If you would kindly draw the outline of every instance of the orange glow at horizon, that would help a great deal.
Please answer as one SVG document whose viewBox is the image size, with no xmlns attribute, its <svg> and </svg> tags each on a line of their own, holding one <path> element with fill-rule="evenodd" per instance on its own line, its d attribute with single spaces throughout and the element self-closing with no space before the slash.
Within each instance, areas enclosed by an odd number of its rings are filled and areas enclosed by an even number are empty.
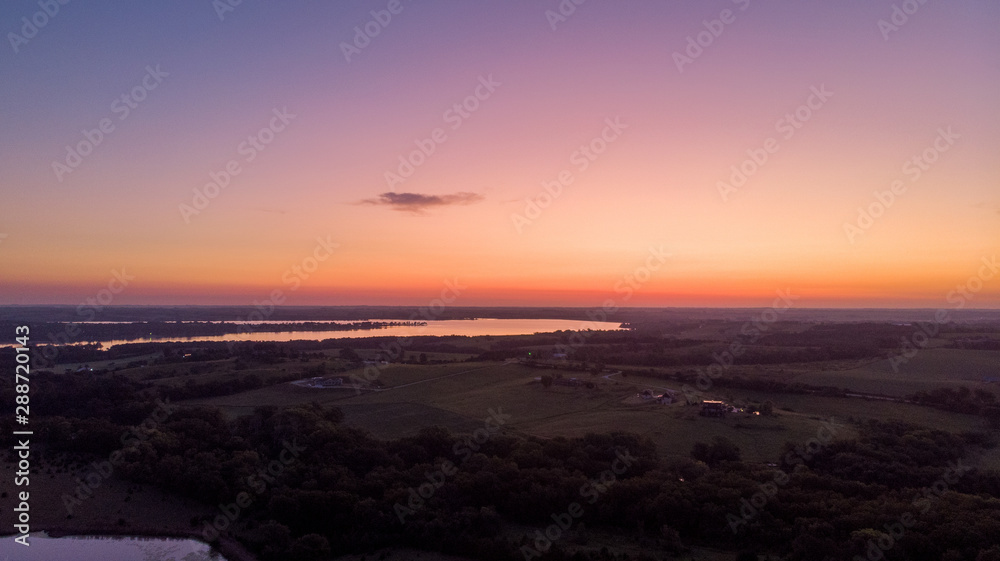
<svg viewBox="0 0 1000 561">
<path fill-rule="evenodd" d="M 18 61 L 0 60 L 5 121 L 0 130 L 0 168 L 5 169 L 0 228 L 0 304 L 76 304 L 105 287 L 117 270 L 135 277 L 113 304 L 249 304 L 281 289 L 288 305 L 424 305 L 452 281 L 468 286 L 454 305 L 599 306 L 609 298 L 622 306 L 767 306 L 778 290 L 792 290 L 802 307 L 950 307 L 960 285 L 982 284 L 961 302 L 967 307 L 1000 308 L 1000 276 L 988 266 L 1000 252 L 1000 104 L 1000 39 L 995 30 L 1000 4 L 966 0 L 922 6 L 920 16 L 886 41 L 875 24 L 887 10 L 872 3 L 777 5 L 753 3 L 712 47 L 680 72 L 671 56 L 712 12 L 700 4 L 642 1 L 625 8 L 615 3 L 587 4 L 555 33 L 531 3 L 431 4 L 413 9 L 351 63 L 341 57 L 337 32 L 350 30 L 368 11 L 338 2 L 297 11 L 273 5 L 244 6 L 239 16 L 254 23 L 213 34 L 161 6 L 131 6 L 37 41 Z M 108 111 L 109 102 L 132 88 L 155 56 L 171 75 L 125 120 Z M 109 114 L 116 127 L 71 173 L 56 178 L 52 166 Z M 77 48 L 95 29 L 108 30 L 101 52 Z M 241 146 L 263 133 L 267 145 L 250 159 Z M 281 130 L 270 130 L 276 110 L 295 115 Z M 136 30 L 162 24 L 166 38 L 139 36 Z M 657 252 L 670 255 L 654 270 L 642 271 Z M 255 25 L 285 33 L 262 38 Z M 401 159 L 413 168 L 396 181 Z M 234 161 L 240 170 L 214 181 Z"/>
</svg>

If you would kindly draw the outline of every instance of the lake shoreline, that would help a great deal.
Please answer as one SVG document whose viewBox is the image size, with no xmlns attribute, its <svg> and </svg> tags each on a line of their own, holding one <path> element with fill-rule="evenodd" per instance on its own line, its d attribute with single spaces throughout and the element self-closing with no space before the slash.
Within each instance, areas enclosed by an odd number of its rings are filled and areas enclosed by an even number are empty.
<svg viewBox="0 0 1000 561">
<path fill-rule="evenodd" d="M 96 345 L 103 350 L 122 345 L 214 343 L 236 344 L 243 343 L 284 343 L 300 341 L 319 341 L 382 338 L 437 337 L 488 337 L 519 336 L 568 331 L 619 331 L 626 328 L 620 321 L 587 321 L 552 319 L 508 319 L 480 318 L 478 319 L 432 320 L 416 322 L 397 322 L 369 323 L 366 329 L 344 329 L 345 325 L 321 324 L 314 322 L 296 322 L 239 324 L 232 322 L 214 325 L 213 329 L 224 328 L 233 332 L 221 334 L 200 334 L 196 332 L 208 324 L 163 324 L 174 330 L 190 327 L 193 332 L 182 334 L 162 334 L 151 330 L 141 335 L 107 332 L 108 327 L 116 324 L 80 322 L 72 324 L 55 323 L 50 330 L 58 334 L 48 339 L 72 346 Z M 0 347 L 12 347 L 14 343 L 0 342 Z M 97 333 L 91 331 L 95 328 L 99 328 Z"/>
<path fill-rule="evenodd" d="M 210 546 L 224 557 L 228 561 L 260 561 L 235 538 L 221 535 L 214 543 L 206 542 L 200 532 L 192 530 L 137 528 L 121 529 L 114 526 L 89 526 L 84 529 L 69 529 L 56 526 L 31 532 L 31 534 L 45 533 L 47 537 L 54 539 L 70 537 L 97 537 L 120 538 L 133 537 L 142 538 L 185 539 L 197 541 Z M 0 538 L 19 535 L 0 531 Z"/>
</svg>

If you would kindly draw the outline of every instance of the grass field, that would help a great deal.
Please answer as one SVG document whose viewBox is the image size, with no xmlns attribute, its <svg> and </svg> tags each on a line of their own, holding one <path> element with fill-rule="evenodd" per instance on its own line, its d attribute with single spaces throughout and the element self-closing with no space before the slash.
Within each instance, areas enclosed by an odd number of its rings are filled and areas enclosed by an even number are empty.
<svg viewBox="0 0 1000 561">
<path fill-rule="evenodd" d="M 354 391 L 304 388 L 286 384 L 234 395 L 187 402 L 221 407 L 231 415 L 246 414 L 261 405 L 285 406 L 313 401 L 342 408 L 347 424 L 360 427 L 383 439 L 411 435 L 423 427 L 439 425 L 458 433 L 468 433 L 482 426 L 491 409 L 510 415 L 508 428 L 538 437 L 579 436 L 591 432 L 627 431 L 649 436 L 664 456 L 687 457 L 695 442 L 709 442 L 713 436 L 725 436 L 740 446 L 746 459 L 754 461 L 775 461 L 785 441 L 803 444 L 815 436 L 823 422 L 831 417 L 842 419 L 891 415 L 967 431 L 978 419 L 905 404 L 879 404 L 882 412 L 876 412 L 866 400 L 779 395 L 755 395 L 745 391 L 733 397 L 719 391 L 718 398 L 761 401 L 769 399 L 794 411 L 780 411 L 773 417 L 734 415 L 723 419 L 700 417 L 696 406 L 625 403 L 626 399 L 647 386 L 666 387 L 661 381 L 632 376 L 625 380 L 585 377 L 597 383 L 595 388 L 553 386 L 547 389 L 533 379 L 545 372 L 518 364 L 460 363 L 434 366 L 402 365 L 387 367 L 378 378 L 393 389 L 358 394 Z M 855 434 L 850 427 L 844 427 L 838 437 L 850 438 Z"/>
<path fill-rule="evenodd" d="M 739 406 L 773 401 L 776 414 L 770 417 L 736 414 L 721 419 L 700 417 L 697 406 L 628 403 L 643 388 L 680 390 L 679 384 L 641 375 L 594 377 L 587 373 L 561 373 L 594 383 L 595 388 L 556 386 L 545 388 L 535 379 L 556 371 L 532 368 L 519 363 L 459 362 L 435 365 L 394 364 L 379 368 L 377 379 L 387 390 L 359 393 L 351 389 L 313 389 L 281 384 L 235 395 L 196 400 L 189 403 L 218 406 L 232 416 L 250 413 L 255 406 L 285 406 L 314 401 L 342 408 L 347 423 L 367 430 L 381 439 L 413 435 L 423 427 L 442 426 L 456 433 L 469 433 L 481 426 L 492 409 L 510 415 L 507 428 L 542 438 L 581 436 L 591 432 L 627 431 L 650 437 L 664 457 L 688 457 L 693 445 L 722 435 L 738 444 L 746 460 L 775 462 L 785 442 L 804 444 L 816 436 L 824 421 L 843 423 L 836 437 L 849 439 L 857 435 L 852 422 L 872 419 L 901 420 L 955 432 L 987 430 L 981 417 L 946 412 L 928 407 L 860 398 L 839 398 L 782 393 L 766 393 L 720 387 L 710 389 L 705 397 L 721 399 Z M 895 373 L 886 361 L 833 361 L 822 364 L 786 364 L 742 373 L 794 382 L 849 388 L 864 393 L 902 396 L 937 387 L 999 388 L 982 380 L 1000 370 L 997 352 L 935 348 L 923 350 Z M 1000 467 L 1000 452 L 988 451 L 981 458 L 989 466 Z M 313 366 L 312 361 L 300 364 L 302 371 Z M 340 375 L 363 375 L 361 369 Z M 299 363 L 286 363 L 285 368 L 299 367 Z"/>
<path fill-rule="evenodd" d="M 954 389 L 962 385 L 972 389 L 981 388 L 1000 393 L 1000 385 L 983 382 L 986 377 L 1000 378 L 1000 352 L 987 351 L 934 348 L 921 351 L 904 364 L 899 364 L 898 371 L 894 371 L 888 359 L 875 361 L 850 370 L 828 370 L 820 369 L 808 371 L 793 377 L 792 381 L 808 384 L 842 387 L 867 393 L 876 393 L 894 396 L 904 396 L 920 390 L 929 390 L 939 387 L 950 387 Z"/>
</svg>

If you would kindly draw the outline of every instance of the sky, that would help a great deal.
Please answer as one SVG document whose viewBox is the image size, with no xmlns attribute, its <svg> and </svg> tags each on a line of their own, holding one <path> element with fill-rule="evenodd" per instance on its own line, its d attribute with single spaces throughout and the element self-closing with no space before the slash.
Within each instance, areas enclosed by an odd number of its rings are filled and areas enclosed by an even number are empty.
<svg viewBox="0 0 1000 561">
<path fill-rule="evenodd" d="M 452 305 L 665 306 L 767 306 L 784 290 L 802 307 L 1000 308 L 1000 157 L 1000 4 L 992 0 L 905 1 L 621 0 L 430 0 L 78 2 L 5 1 L 0 22 L 0 304 L 150 304 L 423 305 L 445 295 Z"/>
</svg>

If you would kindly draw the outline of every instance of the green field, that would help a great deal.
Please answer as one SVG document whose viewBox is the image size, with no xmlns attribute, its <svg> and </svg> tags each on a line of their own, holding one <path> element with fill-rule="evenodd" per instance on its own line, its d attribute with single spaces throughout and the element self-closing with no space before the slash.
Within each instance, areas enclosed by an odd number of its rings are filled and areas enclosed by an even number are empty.
<svg viewBox="0 0 1000 561">
<path fill-rule="evenodd" d="M 687 457 L 695 442 L 709 442 L 713 436 L 725 436 L 739 445 L 746 459 L 753 461 L 776 461 L 785 442 L 803 444 L 816 435 L 823 422 L 832 418 L 844 425 L 836 437 L 851 438 L 856 434 L 848 420 L 879 419 L 898 419 L 957 432 L 984 429 L 983 419 L 910 404 L 792 394 L 770 394 L 722 388 L 708 394 L 738 405 L 772 400 L 777 410 L 772 418 L 737 413 L 721 419 L 698 416 L 698 406 L 626 403 L 641 389 L 672 387 L 659 380 L 631 375 L 627 379 L 580 376 L 596 383 L 596 388 L 554 386 L 546 389 L 534 379 L 552 371 L 533 369 L 520 364 L 484 363 L 458 363 L 441 365 L 390 365 L 377 378 L 392 389 L 359 394 L 351 389 L 313 389 L 284 384 L 234 395 L 187 402 L 221 407 L 231 415 L 245 414 L 262 405 L 285 406 L 313 401 L 342 408 L 347 423 L 365 429 L 383 439 L 415 434 L 420 428 L 438 425 L 457 433 L 469 433 L 482 426 L 491 409 L 509 415 L 508 428 L 537 437 L 578 436 L 590 432 L 627 431 L 649 436 L 664 456 Z"/>
<path fill-rule="evenodd" d="M 831 418 L 846 424 L 837 437 L 850 438 L 856 435 L 852 422 L 869 419 L 902 420 L 956 432 L 986 430 L 982 417 L 951 413 L 923 406 L 860 398 L 838 398 L 786 393 L 765 393 L 722 387 L 711 388 L 706 395 L 741 407 L 772 401 L 777 415 L 769 417 L 735 414 L 722 419 L 701 417 L 696 406 L 628 402 L 642 389 L 680 389 L 680 384 L 642 375 L 595 377 L 588 373 L 536 369 L 520 363 L 464 362 L 468 355 L 428 353 L 429 361 L 456 361 L 439 364 L 392 364 L 380 367 L 372 381 L 387 389 L 359 393 L 353 389 L 320 389 L 296 386 L 279 380 L 312 377 L 320 365 L 330 375 L 364 378 L 364 369 L 343 371 L 349 364 L 337 357 L 338 350 L 328 350 L 300 360 L 288 360 L 273 364 L 253 364 L 236 370 L 236 359 L 154 365 L 117 371 L 135 380 L 177 387 L 193 382 L 201 384 L 256 375 L 265 387 L 228 396 L 190 400 L 189 404 L 218 406 L 230 416 L 246 415 L 259 406 L 289 406 L 313 401 L 342 409 L 346 422 L 386 439 L 412 435 L 424 427 L 442 426 L 457 434 L 468 434 L 480 427 L 492 409 L 510 415 L 508 429 L 543 438 L 625 430 L 650 437 L 664 457 L 687 457 L 693 445 L 722 435 L 736 443 L 749 461 L 776 461 L 785 442 L 801 444 L 816 436 L 822 422 Z M 997 352 L 938 348 L 924 349 L 894 372 L 887 360 L 852 360 L 735 368 L 733 374 L 821 386 L 847 388 L 857 392 L 901 397 L 940 387 L 1000 390 L 999 385 L 982 381 L 987 377 L 1000 376 L 1000 363 Z M 555 386 L 545 389 L 535 378 L 560 373 L 594 383 L 595 388 Z M 1000 451 L 987 451 L 982 460 L 988 465 L 1000 467 Z M 374 358 L 375 350 L 360 350 L 364 358 Z M 656 369 L 659 374 L 676 369 Z"/>
<path fill-rule="evenodd" d="M 794 377 L 791 381 L 814 385 L 842 387 L 866 393 L 875 393 L 894 396 L 905 396 L 920 390 L 929 390 L 939 387 L 957 388 L 962 385 L 972 389 L 982 388 L 1000 393 L 1000 384 L 983 382 L 986 377 L 1000 378 L 1000 353 L 993 351 L 930 348 L 921 351 L 904 364 L 899 365 L 898 372 L 894 371 L 888 359 L 876 361 L 848 370 L 811 370 Z"/>
</svg>

